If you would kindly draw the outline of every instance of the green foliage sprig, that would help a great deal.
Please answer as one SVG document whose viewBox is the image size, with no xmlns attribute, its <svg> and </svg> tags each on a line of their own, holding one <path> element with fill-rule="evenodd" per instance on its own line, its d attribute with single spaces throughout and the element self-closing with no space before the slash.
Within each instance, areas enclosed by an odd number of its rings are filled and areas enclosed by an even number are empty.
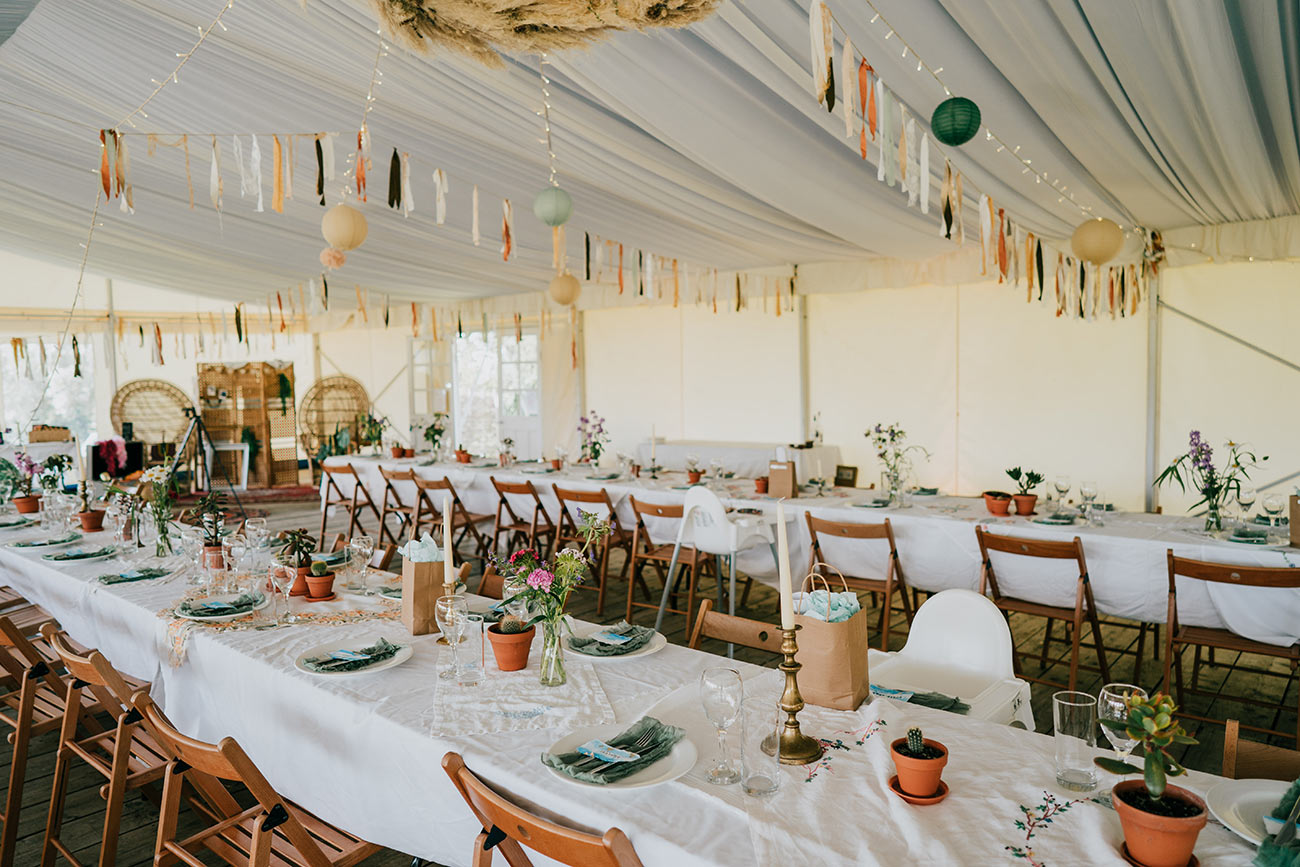
<svg viewBox="0 0 1300 867">
<path fill-rule="evenodd" d="M 1031 491 L 1045 480 L 1045 475 L 1028 469 L 1024 471 L 1018 466 L 1006 470 L 1006 474 L 1017 483 L 1020 495 L 1029 495 Z"/>
<path fill-rule="evenodd" d="M 1127 719 L 1123 720 L 1102 719 L 1101 724 L 1137 742 L 1144 752 L 1143 768 L 1108 757 L 1098 757 L 1094 759 L 1097 766 L 1109 772 L 1121 775 L 1142 773 L 1147 793 L 1154 799 L 1160 799 L 1166 790 L 1167 778 L 1184 774 L 1186 769 L 1173 758 L 1169 751 L 1174 745 L 1195 745 L 1199 741 L 1187 735 L 1175 717 L 1177 707 L 1171 697 L 1162 693 L 1157 693 L 1147 698 L 1133 692 L 1126 700 Z"/>
</svg>

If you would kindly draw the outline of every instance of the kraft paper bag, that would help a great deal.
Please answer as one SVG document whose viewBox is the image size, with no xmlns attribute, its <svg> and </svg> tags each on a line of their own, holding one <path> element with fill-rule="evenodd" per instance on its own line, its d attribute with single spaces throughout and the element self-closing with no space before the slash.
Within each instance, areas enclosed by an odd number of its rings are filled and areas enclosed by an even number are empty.
<svg viewBox="0 0 1300 867">
<path fill-rule="evenodd" d="M 791 499 L 798 496 L 797 481 L 794 461 L 773 461 L 769 463 L 768 479 L 769 477 L 768 492 L 769 496 L 774 499 Z"/>
<path fill-rule="evenodd" d="M 443 595 L 443 562 L 414 562 L 404 559 L 402 571 L 402 594 L 401 617 L 402 623 L 412 635 L 423 635 L 440 631 L 436 622 L 436 600 Z"/>
<path fill-rule="evenodd" d="M 856 710 L 870 694 L 870 682 L 868 666 L 868 629 L 866 612 L 861 608 L 847 620 L 832 623 L 807 615 L 795 614 L 795 624 L 802 627 L 797 633 L 797 661 L 803 665 L 798 676 L 799 689 L 806 703 L 841 710 Z M 824 577 L 813 571 L 804 580 L 800 590 L 808 593 L 819 580 L 829 592 L 830 587 Z M 814 567 L 822 566 L 837 571 L 827 564 L 817 563 Z M 840 575 L 844 590 L 848 590 L 847 584 Z"/>
</svg>

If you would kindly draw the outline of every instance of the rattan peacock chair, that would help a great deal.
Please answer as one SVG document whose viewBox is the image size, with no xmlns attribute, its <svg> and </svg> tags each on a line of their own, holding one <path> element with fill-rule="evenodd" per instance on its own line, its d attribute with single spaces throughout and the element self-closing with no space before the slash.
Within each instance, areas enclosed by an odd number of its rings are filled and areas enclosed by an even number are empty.
<svg viewBox="0 0 1300 867">
<path fill-rule="evenodd" d="M 165 452 L 164 446 L 177 444 L 186 431 L 191 420 L 185 416 L 185 410 L 193 406 L 193 401 L 181 390 L 169 382 L 155 379 L 143 379 L 129 382 L 120 387 L 111 401 L 110 417 L 116 433 L 121 434 L 123 422 L 132 423 L 133 438 L 147 445 L 146 464 L 161 459 Z"/>
<path fill-rule="evenodd" d="M 359 381 L 344 375 L 335 375 L 320 379 L 308 390 L 299 407 L 298 416 L 301 443 L 315 470 L 318 457 L 340 440 L 355 445 L 359 440 L 357 418 L 369 411 L 370 401 L 366 391 Z M 346 436 L 339 436 L 340 432 L 346 432 Z"/>
</svg>

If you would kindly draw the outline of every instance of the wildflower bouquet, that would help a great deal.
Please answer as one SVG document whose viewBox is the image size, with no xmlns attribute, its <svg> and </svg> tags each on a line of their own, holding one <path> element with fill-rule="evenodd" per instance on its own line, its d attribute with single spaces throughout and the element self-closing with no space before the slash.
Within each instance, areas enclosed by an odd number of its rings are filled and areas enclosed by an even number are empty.
<svg viewBox="0 0 1300 867">
<path fill-rule="evenodd" d="M 1175 481 L 1183 492 L 1191 486 L 1201 497 L 1188 510 L 1205 505 L 1205 527 L 1206 531 L 1222 529 L 1222 511 L 1230 496 L 1234 496 L 1240 491 L 1242 480 L 1249 480 L 1249 471 L 1268 459 L 1267 455 L 1260 458 L 1241 444 L 1230 440 L 1226 444 L 1228 458 L 1222 470 L 1216 467 L 1213 460 L 1213 449 L 1202 437 L 1199 430 L 1191 430 L 1189 436 L 1189 447 L 1187 452 L 1177 457 L 1154 481 L 1157 487 Z"/>
</svg>

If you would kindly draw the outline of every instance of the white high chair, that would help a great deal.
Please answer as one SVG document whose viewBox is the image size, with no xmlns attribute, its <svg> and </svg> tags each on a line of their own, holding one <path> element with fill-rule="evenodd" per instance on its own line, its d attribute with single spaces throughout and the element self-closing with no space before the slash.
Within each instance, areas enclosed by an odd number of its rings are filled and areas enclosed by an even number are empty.
<svg viewBox="0 0 1300 867">
<path fill-rule="evenodd" d="M 777 556 L 774 534 L 771 527 L 762 515 L 729 516 L 717 495 L 706 487 L 698 485 L 688 490 L 685 497 L 683 515 L 667 575 L 674 575 L 680 549 L 688 536 L 696 550 L 716 556 L 729 558 L 729 613 L 735 615 L 736 559 L 738 552 L 759 544 L 767 544 L 775 561 Z M 671 579 L 665 585 L 655 624 L 656 630 L 660 630 L 672 587 Z M 718 601 L 721 605 L 721 571 L 719 570 Z"/>
<path fill-rule="evenodd" d="M 932 596 L 916 611 L 904 647 L 896 653 L 869 650 L 869 665 L 872 684 L 886 688 L 920 692 L 931 691 L 959 698 L 971 706 L 968 716 L 1004 724 L 1019 722 L 1032 732 L 1035 728 L 1029 684 L 1014 675 L 1010 629 L 1000 610 L 988 598 L 967 589 L 947 589 Z"/>
</svg>

